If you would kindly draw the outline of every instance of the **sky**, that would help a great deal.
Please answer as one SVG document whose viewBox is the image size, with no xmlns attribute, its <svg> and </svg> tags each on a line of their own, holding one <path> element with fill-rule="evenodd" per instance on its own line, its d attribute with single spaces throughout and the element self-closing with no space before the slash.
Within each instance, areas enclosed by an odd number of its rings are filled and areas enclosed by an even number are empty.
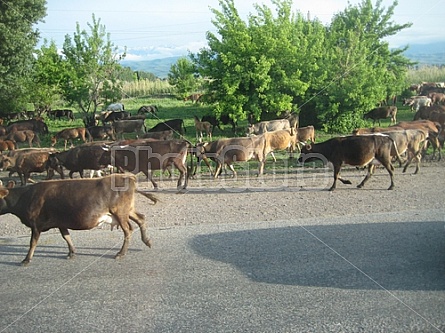
<svg viewBox="0 0 445 333">
<path fill-rule="evenodd" d="M 195 53 L 207 45 L 206 38 L 206 31 L 216 32 L 211 20 L 215 17 L 209 8 L 221 9 L 218 0 L 74 0 L 47 0 L 47 16 L 37 26 L 42 39 L 54 40 L 61 49 L 66 34 L 73 36 L 78 22 L 81 29 L 89 31 L 87 23 L 91 23 L 93 14 L 106 28 L 114 45 L 121 48 L 127 47 L 126 60 L 150 60 L 176 56 L 183 56 L 191 52 Z M 422 44 L 438 41 L 445 41 L 445 0 L 400 0 L 392 19 L 398 24 L 413 23 L 412 27 L 404 30 L 388 39 L 391 47 L 400 47 L 411 44 Z M 359 4 L 363 0 L 293 0 L 293 10 L 305 14 L 309 13 L 311 18 L 316 18 L 328 25 L 334 15 L 344 10 L 348 4 Z M 274 10 L 275 7 L 270 0 L 233 0 L 241 18 L 247 19 L 249 13 L 256 13 L 253 3 L 263 4 Z M 394 0 L 382 0 L 382 5 L 387 8 Z"/>
</svg>

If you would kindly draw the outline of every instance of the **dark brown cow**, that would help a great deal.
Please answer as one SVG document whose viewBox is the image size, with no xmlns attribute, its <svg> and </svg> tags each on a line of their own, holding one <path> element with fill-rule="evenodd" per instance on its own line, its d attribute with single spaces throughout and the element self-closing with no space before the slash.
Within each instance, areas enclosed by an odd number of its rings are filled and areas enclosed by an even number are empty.
<svg viewBox="0 0 445 333">
<path fill-rule="evenodd" d="M 397 107 L 395 106 L 385 106 L 381 107 L 375 108 L 363 115 L 364 120 L 368 119 L 372 119 L 373 121 L 373 125 L 375 125 L 375 122 L 378 121 L 380 127 L 381 125 L 380 120 L 383 119 L 390 118 L 390 123 L 396 123 Z"/>
<path fill-rule="evenodd" d="M 445 106 L 443 105 L 431 105 L 433 106 L 425 107 L 420 107 L 418 111 L 415 114 L 413 120 L 425 120 L 429 119 L 431 111 L 432 112 L 440 112 L 445 113 Z"/>
<path fill-rule="evenodd" d="M 58 109 L 56 110 L 48 110 L 47 113 L 50 118 L 54 120 L 56 119 L 61 120 L 61 118 L 66 117 L 68 120 L 73 121 L 75 120 L 74 114 L 72 110 L 68 109 Z"/>
<path fill-rule="evenodd" d="M 145 128 L 144 119 L 130 120 L 125 119 L 123 120 L 119 120 L 114 122 L 113 125 L 114 131 L 116 135 L 116 137 L 123 139 L 123 134 L 126 133 L 136 133 L 136 136 L 143 135 L 145 132 Z"/>
<path fill-rule="evenodd" d="M 66 151 L 67 143 L 68 141 L 70 141 L 72 147 L 73 145 L 73 139 L 80 138 L 84 143 L 88 141 L 91 141 L 91 136 L 87 129 L 84 127 L 78 127 L 76 128 L 70 128 L 64 129 L 55 134 L 51 139 L 51 146 L 54 147 L 57 142 L 57 140 L 62 139 L 64 140 L 64 148 Z"/>
<path fill-rule="evenodd" d="M 54 174 L 54 169 L 51 168 L 48 162 L 49 158 L 49 152 L 45 151 L 30 151 L 24 153 L 18 154 L 11 156 L 4 156 L 2 162 L 2 167 L 7 170 L 18 173 L 21 181 L 21 185 L 26 185 L 31 173 L 36 172 L 40 173 L 46 171 L 47 175 L 47 179 L 51 179 Z M 60 169 L 55 169 L 60 175 L 63 180 L 63 171 Z"/>
<path fill-rule="evenodd" d="M 92 126 L 87 128 L 93 140 L 94 139 L 101 140 L 105 140 L 109 139 L 112 140 L 116 140 L 113 128 L 112 126 L 105 125 L 103 126 Z"/>
<path fill-rule="evenodd" d="M 59 170 L 63 168 L 70 170 L 69 177 L 73 178 L 73 173 L 78 172 L 82 179 L 84 170 L 101 170 L 107 167 L 109 164 L 101 164 L 100 162 L 104 153 L 103 145 L 108 143 L 98 142 L 96 143 L 87 143 L 70 149 L 66 151 L 49 154 L 49 166 L 55 169 L 60 168 Z"/>
<path fill-rule="evenodd" d="M 226 165 L 231 169 L 234 178 L 237 174 L 233 166 L 233 162 L 241 162 L 248 161 L 255 158 L 259 163 L 258 170 L 258 175 L 262 175 L 264 168 L 264 163 L 265 159 L 264 155 L 265 147 L 265 137 L 261 135 L 259 136 L 232 138 L 225 138 L 210 142 L 211 143 L 198 144 L 196 148 L 196 152 L 198 159 L 203 159 L 211 173 L 212 169 L 208 160 L 209 159 L 213 160 L 216 164 L 216 168 L 213 174 L 214 179 L 218 177 L 223 166 Z"/>
<path fill-rule="evenodd" d="M 130 224 L 130 220 L 134 221 L 140 229 L 142 241 L 151 248 L 151 242 L 146 233 L 146 226 L 143 215 L 135 210 L 134 196 L 135 192 L 141 193 L 156 204 L 157 198 L 151 194 L 141 192 L 136 189 L 136 178 L 132 175 L 125 174 L 121 175 L 113 175 L 102 178 L 92 179 L 63 180 L 44 182 L 20 188 L 0 187 L 0 214 L 13 214 L 20 218 L 21 222 L 30 228 L 32 232 L 29 251 L 21 264 L 26 265 L 31 261 L 41 233 L 57 227 L 68 246 L 68 258 L 73 258 L 75 254 L 75 249 L 68 229 L 77 230 L 87 230 L 96 227 L 106 217 L 116 220 L 124 233 L 124 240 L 121 250 L 117 253 L 116 258 L 122 258 L 127 252 L 133 228 Z"/>
<path fill-rule="evenodd" d="M 119 120 L 128 119 L 126 118 L 130 117 L 130 113 L 126 111 L 112 111 L 107 114 L 103 121 L 103 123 L 113 122 Z"/>
<path fill-rule="evenodd" d="M 211 115 L 204 115 L 201 120 L 203 122 L 209 122 L 212 126 L 212 135 L 215 128 L 216 126 L 222 133 L 222 130 L 220 126 L 220 122 L 215 116 Z"/>
<path fill-rule="evenodd" d="M 31 130 L 39 134 L 48 134 L 48 125 L 41 120 L 37 119 L 30 119 L 28 120 L 23 120 L 14 122 L 9 124 L 6 129 L 7 133 L 11 133 L 20 130 Z"/>
<path fill-rule="evenodd" d="M 29 147 L 33 147 L 33 143 L 36 143 L 39 148 L 40 146 L 40 140 L 38 134 L 31 130 L 19 130 L 11 133 L 6 136 L 6 139 L 21 143 L 26 142 L 28 143 Z"/>
<path fill-rule="evenodd" d="M 334 168 L 334 182 L 330 189 L 332 192 L 336 187 L 337 179 L 346 184 L 351 184 L 350 180 L 346 180 L 339 177 L 342 165 L 347 164 L 355 166 L 368 166 L 368 172 L 366 176 L 358 186 L 359 188 L 363 187 L 366 182 L 372 175 L 375 168 L 374 159 L 383 165 L 390 175 L 391 183 L 389 189 L 394 189 L 394 168 L 391 163 L 391 150 L 394 144 L 393 140 L 389 136 L 383 135 L 367 135 L 365 136 L 352 136 L 336 137 L 321 143 L 303 146 L 301 150 L 302 154 L 299 159 L 300 163 L 316 159 L 319 160 L 326 160 L 332 163 Z"/>
<path fill-rule="evenodd" d="M 152 128 L 147 131 L 148 132 L 157 132 L 161 131 L 172 130 L 180 136 L 182 136 L 186 131 L 183 120 L 181 119 L 172 119 L 157 124 Z"/>
<path fill-rule="evenodd" d="M 127 171 L 137 175 L 141 171 L 152 183 L 155 189 L 159 188 L 157 184 L 153 179 L 152 174 L 153 170 L 164 170 L 173 165 L 177 168 L 180 174 L 177 184 L 178 190 L 186 190 L 188 181 L 188 174 L 186 164 L 187 153 L 191 146 L 190 142 L 183 140 L 169 140 L 161 141 L 149 139 L 145 140 L 138 140 L 125 145 L 121 142 L 111 145 L 106 148 L 108 154 L 104 154 L 99 162 L 105 165 L 111 165 L 121 171 Z"/>
</svg>

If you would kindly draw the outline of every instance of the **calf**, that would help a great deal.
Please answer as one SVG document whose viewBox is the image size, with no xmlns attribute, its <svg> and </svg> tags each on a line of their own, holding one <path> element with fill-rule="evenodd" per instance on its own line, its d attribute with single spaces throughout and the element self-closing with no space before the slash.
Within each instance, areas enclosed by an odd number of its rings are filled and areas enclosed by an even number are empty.
<svg viewBox="0 0 445 333">
<path fill-rule="evenodd" d="M 137 112 L 138 115 L 143 115 L 147 113 L 149 114 L 156 115 L 158 111 L 158 107 L 155 105 L 144 105 L 139 108 Z"/>
<path fill-rule="evenodd" d="M 363 115 L 364 120 L 368 119 L 372 119 L 373 121 L 373 125 L 375 125 L 375 122 L 378 121 L 380 127 L 381 125 L 380 120 L 383 119 L 390 118 L 390 123 L 396 123 L 397 107 L 395 106 L 385 106 L 381 107 L 375 108 Z"/>
<path fill-rule="evenodd" d="M 18 130 L 11 133 L 6 136 L 6 139 L 21 143 L 26 142 L 28 143 L 29 147 L 33 147 L 33 143 L 36 143 L 39 148 L 40 146 L 40 140 L 38 134 L 31 130 Z"/>
<path fill-rule="evenodd" d="M 76 128 L 70 128 L 64 129 L 55 134 L 51 139 L 51 145 L 53 148 L 59 139 L 63 139 L 64 141 L 64 148 L 66 151 L 67 143 L 68 141 L 70 141 L 72 147 L 73 145 L 73 139 L 80 138 L 84 143 L 88 141 L 91 141 L 91 136 L 88 130 L 84 127 L 80 127 Z"/>
<path fill-rule="evenodd" d="M 341 179 L 339 175 L 342 165 L 347 164 L 355 166 L 363 166 L 368 165 L 368 172 L 366 176 L 358 186 L 359 188 L 363 187 L 366 182 L 372 175 L 375 168 L 375 164 L 370 162 L 376 160 L 383 165 L 390 175 L 391 183 L 389 189 L 394 189 L 394 168 L 391 163 L 391 149 L 394 144 L 393 140 L 388 136 L 384 135 L 369 135 L 365 136 L 352 136 L 336 137 L 321 143 L 303 146 L 301 150 L 302 154 L 299 159 L 300 163 L 316 159 L 321 160 L 325 159 L 333 164 L 334 170 L 334 182 L 329 190 L 333 191 L 336 187 L 337 178 L 344 184 L 352 184 L 349 180 Z"/>
<path fill-rule="evenodd" d="M 156 190 L 158 187 L 152 176 L 152 170 L 165 170 L 174 165 L 178 170 L 180 174 L 177 184 L 178 190 L 186 190 L 188 181 L 188 174 L 186 164 L 187 153 L 191 146 L 190 142 L 183 140 L 170 140 L 160 141 L 150 139 L 146 140 L 140 140 L 129 143 L 125 145 L 121 142 L 103 148 L 108 152 L 102 156 L 100 163 L 107 165 L 109 164 L 121 171 L 127 171 L 137 175 L 141 171 L 153 185 Z"/>
<path fill-rule="evenodd" d="M 29 151 L 27 152 L 18 154 L 11 156 L 4 156 L 2 162 L 3 168 L 19 174 L 21 185 L 26 185 L 28 179 L 29 179 L 31 172 L 38 172 L 40 173 L 46 171 L 47 173 L 47 179 L 51 179 L 54 174 L 55 169 L 60 175 L 63 179 L 63 171 L 59 168 L 52 169 L 48 163 L 49 157 L 49 151 Z"/>
<path fill-rule="evenodd" d="M 212 177 L 217 178 L 219 175 L 223 165 L 227 165 L 232 172 L 234 178 L 237 174 L 233 166 L 233 162 L 241 162 L 248 161 L 251 159 L 255 159 L 259 162 L 258 171 L 258 175 L 262 175 L 264 168 L 264 163 L 265 159 L 264 155 L 265 147 L 265 140 L 264 136 L 252 136 L 254 137 L 227 138 L 214 141 L 207 143 L 197 145 L 196 152 L 198 159 L 203 159 L 211 172 L 212 169 L 208 160 L 209 159 L 213 160 L 217 165 Z"/>
<path fill-rule="evenodd" d="M 305 145 L 309 140 L 311 144 L 312 143 L 315 143 L 315 130 L 314 126 L 310 125 L 309 126 L 297 128 L 296 133 L 296 142 L 300 148 L 300 144 Z"/>
<path fill-rule="evenodd" d="M 107 215 L 117 221 L 124 234 L 124 240 L 121 250 L 117 253 L 116 258 L 123 257 L 127 252 L 133 228 L 130 224 L 130 220 L 134 221 L 140 229 L 142 241 L 151 248 L 151 242 L 147 236 L 144 215 L 135 210 L 134 196 L 135 192 L 141 193 L 153 202 L 157 203 L 157 198 L 150 194 L 141 192 L 136 189 L 136 178 L 131 175 L 113 175 L 96 179 L 90 179 L 62 180 L 38 183 L 30 186 L 17 188 L 6 187 L 0 187 L 0 215 L 10 213 L 19 217 L 22 223 L 31 229 L 31 238 L 29 250 L 22 264 L 27 265 L 31 261 L 41 233 L 53 228 L 58 228 L 69 249 L 68 258 L 73 258 L 75 254 L 75 249 L 68 229 L 77 230 L 87 230 L 96 227 Z"/>
<path fill-rule="evenodd" d="M 123 134 L 126 133 L 136 133 L 136 136 L 143 135 L 141 134 L 145 133 L 145 128 L 144 119 L 139 119 L 135 120 L 123 120 L 115 121 L 113 124 L 113 128 L 116 135 L 116 137 L 124 139 Z"/>
</svg>

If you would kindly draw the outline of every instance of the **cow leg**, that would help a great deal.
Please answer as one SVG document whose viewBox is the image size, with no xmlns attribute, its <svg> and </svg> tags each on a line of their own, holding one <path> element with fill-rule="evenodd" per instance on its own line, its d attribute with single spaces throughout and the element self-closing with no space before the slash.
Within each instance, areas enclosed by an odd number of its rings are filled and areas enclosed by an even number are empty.
<svg viewBox="0 0 445 333">
<path fill-rule="evenodd" d="M 147 233 L 146 229 L 147 229 L 144 217 L 144 215 L 137 212 L 130 212 L 130 219 L 136 223 L 139 227 L 141 234 L 141 240 L 142 240 L 144 244 L 151 248 L 152 244 L 152 243 L 148 236 L 147 237 Z"/>
<path fill-rule="evenodd" d="M 369 164 L 368 165 L 368 170 L 367 174 L 361 183 L 356 187 L 361 188 L 364 186 L 364 185 L 369 179 L 372 175 L 374 171 L 375 167 L 375 165 L 371 163 Z"/>
<path fill-rule="evenodd" d="M 121 215 L 113 213 L 112 214 L 116 219 L 121 227 L 124 233 L 124 241 L 121 250 L 116 254 L 115 259 L 118 259 L 124 256 L 127 252 L 132 234 L 132 230 L 129 225 L 129 221 L 128 220 L 129 216 L 125 217 Z"/>
<path fill-rule="evenodd" d="M 30 242 L 30 247 L 28 252 L 25 258 L 22 262 L 22 265 L 26 265 L 25 266 L 29 264 L 32 258 L 40 236 L 40 231 L 34 228 L 32 228 L 32 232 Z"/>
<path fill-rule="evenodd" d="M 234 168 L 233 164 L 227 164 L 229 168 L 232 172 L 232 177 L 235 178 L 237 177 L 237 173 Z"/>
<path fill-rule="evenodd" d="M 153 185 L 156 190 L 158 189 L 158 185 L 153 179 L 153 177 L 151 171 L 152 170 L 148 170 L 146 174 L 147 180 L 152 182 Z"/>
<path fill-rule="evenodd" d="M 337 180 L 339 180 L 344 184 L 350 184 L 352 183 L 348 180 L 344 179 L 340 177 L 339 176 L 341 168 L 341 163 L 333 163 L 334 167 L 334 181 L 329 191 L 333 191 L 336 187 Z"/>
<path fill-rule="evenodd" d="M 74 258 L 75 256 L 75 248 L 69 233 L 68 229 L 64 228 L 59 228 L 59 230 L 62 236 L 68 245 L 69 251 L 67 258 L 70 259 Z"/>
<path fill-rule="evenodd" d="M 187 169 L 184 165 L 176 163 L 175 164 L 175 165 L 178 170 L 180 174 L 177 184 L 177 189 L 179 190 L 184 189 L 184 191 L 187 187 L 188 183 L 188 176 Z M 184 178 L 184 184 L 182 187 L 182 182 Z"/>
<path fill-rule="evenodd" d="M 270 153 L 272 157 L 274 162 L 276 162 L 276 158 L 273 151 L 270 152 Z"/>
</svg>

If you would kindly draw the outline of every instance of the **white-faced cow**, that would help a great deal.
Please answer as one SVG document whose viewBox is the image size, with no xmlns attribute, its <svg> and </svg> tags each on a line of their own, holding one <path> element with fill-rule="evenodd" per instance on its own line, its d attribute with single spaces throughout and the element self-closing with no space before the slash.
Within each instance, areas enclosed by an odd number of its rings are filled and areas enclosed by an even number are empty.
<svg viewBox="0 0 445 333">
<path fill-rule="evenodd" d="M 375 168 L 374 159 L 383 165 L 390 175 L 391 183 L 389 189 L 394 189 L 394 168 L 391 162 L 391 150 L 394 144 L 393 140 L 388 135 L 377 135 L 335 137 L 324 142 L 310 145 L 303 146 L 301 150 L 302 154 L 299 159 L 300 162 L 305 162 L 316 159 L 319 160 L 326 160 L 332 163 L 334 168 L 334 182 L 330 189 L 332 192 L 336 187 L 337 179 L 346 184 L 352 184 L 349 180 L 342 179 L 339 175 L 342 165 L 347 164 L 355 166 L 368 166 L 368 172 L 366 176 L 358 186 L 359 188 L 363 187 L 366 182 L 372 175 Z"/>
<path fill-rule="evenodd" d="M 75 254 L 75 249 L 68 230 L 87 230 L 98 226 L 106 215 L 117 221 L 124 234 L 124 240 L 121 250 L 117 253 L 116 258 L 123 257 L 127 252 L 133 228 L 130 224 L 130 220 L 134 221 L 140 229 L 142 241 L 151 248 L 151 242 L 146 233 L 146 226 L 143 215 L 135 210 L 134 196 L 135 192 L 141 193 L 156 204 L 157 198 L 151 194 L 141 192 L 136 189 L 136 179 L 133 175 L 123 174 L 117 174 L 95 179 L 80 179 L 62 180 L 43 182 L 24 187 L 14 188 L 0 187 L 0 215 L 10 213 L 19 217 L 22 223 L 30 228 L 32 233 L 29 251 L 21 264 L 26 265 L 31 261 L 41 233 L 57 227 L 69 247 L 68 258 L 73 258 Z"/>
</svg>

